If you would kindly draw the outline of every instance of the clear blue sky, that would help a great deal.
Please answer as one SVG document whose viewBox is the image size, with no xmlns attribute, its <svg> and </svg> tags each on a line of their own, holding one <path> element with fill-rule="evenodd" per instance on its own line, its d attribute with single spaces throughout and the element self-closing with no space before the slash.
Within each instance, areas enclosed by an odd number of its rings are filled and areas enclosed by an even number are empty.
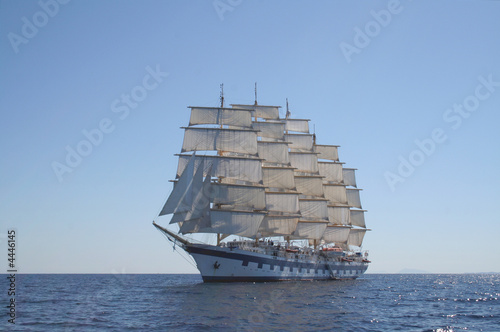
<svg viewBox="0 0 500 332">
<path fill-rule="evenodd" d="M 283 105 L 288 97 L 293 117 L 312 119 L 320 143 L 341 145 L 339 153 L 346 166 L 358 168 L 357 179 L 368 226 L 374 230 L 365 236 L 364 249 L 370 250 L 372 262 L 369 272 L 397 272 L 405 268 L 436 272 L 500 272 L 500 218 L 497 209 L 500 198 L 500 129 L 500 1 L 463 0 L 423 1 L 219 1 L 70 1 L 66 4 L 48 0 L 36 1 L 0 1 L 0 108 L 2 116 L 0 123 L 0 239 L 4 257 L 0 261 L 1 272 L 7 269 L 6 229 L 15 228 L 18 234 L 17 263 L 21 273 L 169 273 L 196 273 L 195 269 L 178 256 L 151 223 L 170 192 L 183 133 L 179 127 L 188 125 L 188 105 L 218 106 L 220 82 L 224 84 L 227 103 L 253 103 L 253 82 L 258 82 L 259 104 Z M 68 148 L 85 152 L 81 160 L 67 158 Z M 94 144 L 86 143 L 85 131 L 93 134 Z M 57 175 L 53 165 L 67 165 Z"/>
</svg>

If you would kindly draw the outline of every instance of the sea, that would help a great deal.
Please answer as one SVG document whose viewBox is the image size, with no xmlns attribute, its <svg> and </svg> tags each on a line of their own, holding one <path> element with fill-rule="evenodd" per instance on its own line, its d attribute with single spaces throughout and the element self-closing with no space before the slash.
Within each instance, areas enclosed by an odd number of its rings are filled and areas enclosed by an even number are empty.
<svg viewBox="0 0 500 332">
<path fill-rule="evenodd" d="M 367 274 L 355 280 L 249 283 L 203 283 L 200 275 L 186 274 L 19 274 L 15 276 L 15 324 L 8 321 L 11 296 L 6 295 L 9 284 L 8 275 L 2 275 L 1 308 L 2 312 L 0 330 L 11 331 L 147 331 L 500 331 L 500 274 Z"/>
</svg>

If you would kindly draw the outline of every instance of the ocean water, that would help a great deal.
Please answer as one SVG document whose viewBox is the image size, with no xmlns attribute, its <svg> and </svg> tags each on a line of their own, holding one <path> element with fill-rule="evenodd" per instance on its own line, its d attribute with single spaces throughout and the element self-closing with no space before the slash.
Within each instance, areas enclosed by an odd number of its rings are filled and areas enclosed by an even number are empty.
<svg viewBox="0 0 500 332">
<path fill-rule="evenodd" d="M 199 275 L 138 275 L 115 274 L 111 275 L 16 275 L 16 325 L 8 323 L 7 309 L 9 298 L 3 289 L 0 296 L 2 310 L 0 330 L 28 331 L 275 331 L 500 331 L 500 274 L 416 274 L 412 275 L 367 274 L 357 280 L 339 281 L 204 284 Z M 9 288 L 4 274 L 3 281 L 4 289 Z"/>
</svg>

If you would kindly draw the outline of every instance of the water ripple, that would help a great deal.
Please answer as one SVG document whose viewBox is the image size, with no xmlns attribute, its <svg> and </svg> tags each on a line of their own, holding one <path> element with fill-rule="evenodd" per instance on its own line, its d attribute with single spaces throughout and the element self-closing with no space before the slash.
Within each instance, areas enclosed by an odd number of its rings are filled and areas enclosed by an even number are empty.
<svg viewBox="0 0 500 332">
<path fill-rule="evenodd" d="M 120 275 L 20 275 L 16 311 L 16 327 L 28 331 L 71 331 L 75 330 L 96 331 L 106 330 L 123 331 L 306 331 L 459 331 L 463 330 L 482 331 L 493 331 L 500 326 L 500 274 L 436 275 L 367 275 L 355 281 L 334 281 L 261 283 L 203 284 L 199 275 Z M 10 328 L 5 322 L 0 322 L 0 330 Z M 5 295 L 1 295 L 2 304 L 6 302 Z"/>
</svg>

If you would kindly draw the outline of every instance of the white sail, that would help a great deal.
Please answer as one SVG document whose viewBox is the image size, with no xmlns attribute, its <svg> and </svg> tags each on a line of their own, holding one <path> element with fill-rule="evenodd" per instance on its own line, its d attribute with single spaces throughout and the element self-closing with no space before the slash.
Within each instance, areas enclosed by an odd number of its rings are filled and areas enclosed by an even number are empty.
<svg viewBox="0 0 500 332">
<path fill-rule="evenodd" d="M 288 216 L 282 215 L 278 216 L 268 215 L 264 217 L 264 218 L 261 224 L 258 232 L 259 232 L 261 236 L 282 236 L 291 235 L 295 231 L 299 218 L 295 216 Z"/>
<path fill-rule="evenodd" d="M 324 196 L 322 182 L 324 177 L 318 176 L 301 176 L 295 175 L 295 181 L 296 187 L 299 192 L 304 195 L 313 196 Z"/>
<path fill-rule="evenodd" d="M 350 219 L 351 215 L 349 207 L 341 206 L 328 206 L 328 218 L 331 225 L 350 225 L 351 223 Z"/>
<path fill-rule="evenodd" d="M 192 199 L 193 186 L 195 163 L 195 159 L 194 155 L 189 157 L 189 161 L 186 168 L 183 171 L 178 181 L 174 185 L 174 187 L 171 193 L 163 207 L 159 215 L 161 216 L 177 212 L 185 212 L 189 211 L 192 205 L 193 200 Z M 202 178 L 203 174 L 200 168 L 200 172 L 197 172 L 196 177 L 198 180 L 201 174 L 201 180 Z"/>
<path fill-rule="evenodd" d="M 347 243 L 349 245 L 360 247 L 362 244 L 364 236 L 367 230 L 365 229 L 357 229 L 353 228 L 351 229 L 350 230 L 349 235 Z"/>
<path fill-rule="evenodd" d="M 179 211 L 175 211 L 174 215 L 171 220 L 170 224 L 174 223 L 183 222 L 189 220 L 202 218 L 207 215 L 212 200 L 211 181 L 210 171 L 206 177 L 204 183 L 199 183 L 202 179 L 201 175 L 203 174 L 203 165 L 201 165 L 197 170 L 193 180 L 192 191 L 190 194 L 193 197 L 191 205 L 186 209 Z"/>
<path fill-rule="evenodd" d="M 210 219 L 208 215 L 207 216 L 202 218 L 189 220 L 179 223 L 180 227 L 179 233 L 183 234 L 194 233 L 211 233 L 211 228 Z"/>
<path fill-rule="evenodd" d="M 313 135 L 309 134 L 285 134 L 285 141 L 292 143 L 289 146 L 289 147 L 298 151 L 312 151 L 313 145 Z"/>
<path fill-rule="evenodd" d="M 327 226 L 323 234 L 323 239 L 328 243 L 347 243 L 350 232 L 351 227 L 341 226 Z"/>
<path fill-rule="evenodd" d="M 347 204 L 347 200 L 346 189 L 344 185 L 327 184 L 323 184 L 324 188 L 325 199 L 326 198 L 334 204 L 332 205 L 345 205 Z"/>
<path fill-rule="evenodd" d="M 159 215 L 172 214 L 171 223 L 178 223 L 181 234 L 196 233 L 218 233 L 218 243 L 222 238 L 232 235 L 254 238 L 277 236 L 308 240 L 310 244 L 318 245 L 318 240 L 337 244 L 347 250 L 347 245 L 361 246 L 366 227 L 355 176 L 355 169 L 342 167 L 343 163 L 338 162 L 338 145 L 315 145 L 315 134 L 309 134 L 309 119 L 290 119 L 288 111 L 285 119 L 279 119 L 279 106 L 235 105 L 231 108 L 219 107 L 191 107 L 189 126 L 185 129 L 181 153 L 192 151 L 208 151 L 206 156 L 180 154 L 174 188 Z"/>
<path fill-rule="evenodd" d="M 288 144 L 284 142 L 274 142 L 258 141 L 258 156 L 268 162 L 274 163 L 289 164 L 288 149 Z"/>
<path fill-rule="evenodd" d="M 246 207 L 258 210 L 265 209 L 266 205 L 265 200 L 265 189 L 264 187 L 230 184 L 220 184 L 216 183 L 212 185 L 213 187 L 213 196 L 214 194 L 213 202 L 216 206 L 220 205 L 222 206 L 226 205 L 242 207 Z"/>
<path fill-rule="evenodd" d="M 291 166 L 295 168 L 299 171 L 313 173 L 318 173 L 318 166 L 317 157 L 315 153 L 300 152 L 289 152 L 289 155 Z"/>
<path fill-rule="evenodd" d="M 249 109 L 253 111 L 252 114 L 255 118 L 272 119 L 276 120 L 279 119 L 279 110 L 280 106 L 270 106 L 254 105 L 232 104 L 231 105 L 232 107 L 237 108 L 245 109 Z"/>
<path fill-rule="evenodd" d="M 314 151 L 318 153 L 318 158 L 320 159 L 324 159 L 334 161 L 339 161 L 338 152 L 338 146 L 332 145 L 317 145 L 317 143 L 314 147 Z"/>
<path fill-rule="evenodd" d="M 293 168 L 287 167 L 279 167 L 263 166 L 262 168 L 263 182 L 264 186 L 270 188 L 275 188 L 295 190 L 296 186 L 295 187 L 294 173 Z"/>
<path fill-rule="evenodd" d="M 323 162 L 318 162 L 318 166 L 319 174 L 325 177 L 323 181 L 327 181 L 335 183 L 342 183 L 343 181 L 343 176 L 342 165 L 341 163 Z"/>
<path fill-rule="evenodd" d="M 268 121 L 264 122 L 255 122 L 252 124 L 252 128 L 258 132 L 257 134 L 259 137 L 277 139 L 283 139 L 284 137 L 284 132 L 285 124 L 281 122 L 273 122 Z"/>
<path fill-rule="evenodd" d="M 299 201 L 300 212 L 302 216 L 302 218 L 306 219 L 323 220 L 328 221 L 328 214 L 327 199 L 304 199 L 300 198 Z"/>
<path fill-rule="evenodd" d="M 260 225 L 266 213 L 261 213 L 237 211 L 211 210 L 210 214 L 211 226 L 209 233 L 233 234 L 248 237 L 255 237 L 258 231 Z"/>
<path fill-rule="evenodd" d="M 212 176 L 224 178 L 241 180 L 256 183 L 262 183 L 262 175 L 261 160 L 249 158 L 230 156 L 196 156 L 195 163 L 196 168 L 203 160 L 205 165 L 204 170 L 204 175 L 206 176 L 209 168 L 212 167 Z M 180 176 L 188 163 L 190 155 L 179 155 L 179 162 L 177 172 L 177 176 Z"/>
<path fill-rule="evenodd" d="M 342 170 L 343 174 L 343 180 L 345 185 L 348 186 L 356 187 L 355 172 L 356 169 L 349 168 L 345 168 Z"/>
<path fill-rule="evenodd" d="M 174 213 L 170 221 L 170 224 L 178 223 L 182 224 L 184 222 L 192 220 L 199 220 L 203 214 L 204 210 L 200 209 L 195 209 L 197 210 L 191 211 Z M 199 215 L 196 218 L 195 215 Z"/>
<path fill-rule="evenodd" d="M 285 130 L 288 131 L 305 133 L 309 133 L 309 121 L 311 120 L 305 119 L 293 119 L 287 118 L 285 121 L 286 127 L 285 125 Z"/>
<path fill-rule="evenodd" d="M 266 209 L 269 211 L 292 213 L 299 214 L 299 206 L 298 193 L 284 192 L 266 192 Z"/>
<path fill-rule="evenodd" d="M 306 221 L 300 220 L 297 224 L 296 230 L 294 231 L 293 236 L 296 238 L 307 239 L 320 240 L 327 226 L 328 222 L 316 221 Z"/>
<path fill-rule="evenodd" d="M 191 114 L 189 124 L 189 126 L 195 125 L 210 124 L 225 125 L 238 127 L 251 128 L 252 124 L 251 111 L 247 110 L 242 110 L 231 108 L 202 107 L 201 107 L 191 107 Z"/>
<path fill-rule="evenodd" d="M 352 207 L 355 207 L 360 209 L 362 208 L 360 198 L 360 193 L 359 195 L 360 189 L 355 189 L 347 188 L 346 190 L 348 205 Z"/>
<path fill-rule="evenodd" d="M 252 155 L 257 154 L 257 133 L 252 130 L 244 130 L 220 128 L 185 128 L 184 140 L 181 152 L 194 151 L 223 151 L 241 153 Z"/>
<path fill-rule="evenodd" d="M 357 226 L 361 227 L 366 228 L 365 220 L 364 215 L 365 210 L 357 210 L 351 209 L 350 212 L 350 217 L 351 223 L 353 226 Z"/>
</svg>

